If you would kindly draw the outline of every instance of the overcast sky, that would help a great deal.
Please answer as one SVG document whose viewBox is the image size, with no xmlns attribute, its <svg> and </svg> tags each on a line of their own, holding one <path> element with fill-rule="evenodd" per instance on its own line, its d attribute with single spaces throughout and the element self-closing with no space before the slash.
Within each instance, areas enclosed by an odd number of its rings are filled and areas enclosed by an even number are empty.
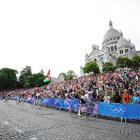
<svg viewBox="0 0 140 140">
<path fill-rule="evenodd" d="M 124 37 L 131 40 L 135 45 L 137 50 L 140 50 L 140 0 L 1 0 L 0 3 L 0 68 L 7 67 L 15 69 L 21 71 L 26 65 L 31 66 L 33 73 L 37 73 L 42 69 L 47 73 L 48 69 L 51 69 L 51 76 L 58 76 L 62 72 L 66 72 L 69 70 L 74 70 L 76 74 L 80 74 L 80 66 L 84 66 L 86 52 L 89 54 L 92 48 L 91 48 L 93 44 L 98 44 L 101 49 L 104 35 L 109 28 L 109 20 L 111 19 L 113 23 L 113 27 L 118 30 L 123 32 Z"/>
</svg>

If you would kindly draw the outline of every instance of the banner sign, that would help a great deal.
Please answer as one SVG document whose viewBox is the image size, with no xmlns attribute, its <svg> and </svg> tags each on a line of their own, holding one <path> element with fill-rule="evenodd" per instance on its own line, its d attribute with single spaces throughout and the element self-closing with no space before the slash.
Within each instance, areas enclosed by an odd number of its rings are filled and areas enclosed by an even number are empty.
<svg viewBox="0 0 140 140">
<path fill-rule="evenodd" d="M 123 118 L 138 119 L 140 119 L 140 104 L 125 104 L 109 103 L 105 103 L 99 102 L 98 107 L 98 113 L 102 115 L 109 116 L 111 116 Z"/>
<path fill-rule="evenodd" d="M 79 105 L 79 100 L 64 99 L 54 98 L 42 98 L 41 103 L 41 104 L 45 105 L 50 106 L 61 108 L 68 109 L 72 108 L 74 105 Z"/>
<path fill-rule="evenodd" d="M 107 116 L 111 116 L 123 118 L 138 119 L 140 119 L 140 104 L 125 104 L 109 103 L 97 102 L 96 101 L 95 106 L 98 111 L 98 114 Z M 59 108 L 70 109 L 74 106 L 78 106 L 79 104 L 79 100 L 67 99 L 51 98 L 42 98 L 41 100 L 41 104 L 43 105 L 55 107 Z M 25 99 L 25 102 L 32 103 L 34 101 L 34 97 L 30 98 L 29 97 Z M 15 97 L 10 97 L 11 100 L 14 100 L 20 98 L 17 96 L 13 96 Z M 0 98 L 1 100 L 1 96 Z"/>
</svg>

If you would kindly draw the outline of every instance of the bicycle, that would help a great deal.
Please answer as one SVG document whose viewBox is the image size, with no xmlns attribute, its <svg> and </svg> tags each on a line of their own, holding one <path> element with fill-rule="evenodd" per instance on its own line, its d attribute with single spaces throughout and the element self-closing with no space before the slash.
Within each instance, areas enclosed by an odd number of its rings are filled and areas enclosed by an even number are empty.
<svg viewBox="0 0 140 140">
<path fill-rule="evenodd" d="M 32 106 L 36 106 L 37 108 L 41 108 L 40 104 L 41 100 L 42 99 L 34 99 L 31 103 Z"/>
<path fill-rule="evenodd" d="M 36 101 L 35 99 L 35 106 L 39 107 L 38 108 L 42 107 L 40 105 L 41 99 L 37 99 Z"/>
<path fill-rule="evenodd" d="M 23 97 L 19 97 L 16 101 L 17 106 L 19 104 L 23 105 L 24 103 L 24 98 Z"/>
<path fill-rule="evenodd" d="M 9 97 L 7 96 L 4 97 L 4 102 L 7 103 L 8 103 Z"/>
<path fill-rule="evenodd" d="M 98 117 L 98 110 L 93 106 L 95 105 L 92 105 L 88 107 L 84 106 L 82 107 L 81 111 L 82 115 L 85 115 L 89 121 L 90 120 L 95 121 Z M 76 118 L 79 117 L 78 114 L 79 109 L 79 105 L 77 105 L 73 106 L 70 110 L 70 111 L 72 118 Z"/>
</svg>

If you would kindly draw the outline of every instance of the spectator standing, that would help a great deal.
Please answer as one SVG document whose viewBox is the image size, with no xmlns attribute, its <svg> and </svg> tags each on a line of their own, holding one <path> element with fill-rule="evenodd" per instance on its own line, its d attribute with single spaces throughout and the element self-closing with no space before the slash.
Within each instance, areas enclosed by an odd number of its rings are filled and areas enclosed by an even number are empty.
<svg viewBox="0 0 140 140">
<path fill-rule="evenodd" d="M 123 104 L 130 103 L 130 95 L 128 94 L 128 90 L 126 89 L 124 89 L 122 96 L 122 102 Z"/>
<path fill-rule="evenodd" d="M 109 97 L 108 92 L 106 92 L 104 98 L 104 102 L 109 103 L 110 103 L 110 95 Z"/>
<path fill-rule="evenodd" d="M 120 97 L 118 90 L 114 96 L 114 102 L 116 103 L 120 103 L 121 101 L 121 95 Z"/>
<path fill-rule="evenodd" d="M 133 97 L 132 98 L 132 103 L 136 104 L 140 103 L 140 97 L 138 96 L 138 92 L 135 92 Z"/>
</svg>

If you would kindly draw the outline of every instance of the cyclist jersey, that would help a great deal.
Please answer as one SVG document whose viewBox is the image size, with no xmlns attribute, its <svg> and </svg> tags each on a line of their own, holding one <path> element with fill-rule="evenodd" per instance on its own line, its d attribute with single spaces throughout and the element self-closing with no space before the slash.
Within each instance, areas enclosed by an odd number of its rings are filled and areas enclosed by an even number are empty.
<svg viewBox="0 0 140 140">
<path fill-rule="evenodd" d="M 41 94 L 39 93 L 37 93 L 35 97 L 37 99 L 41 98 Z"/>
<path fill-rule="evenodd" d="M 80 97 L 84 100 L 87 100 L 89 96 L 89 94 L 86 94 Z"/>
<path fill-rule="evenodd" d="M 6 96 L 10 97 L 12 95 L 9 94 Z"/>
</svg>

